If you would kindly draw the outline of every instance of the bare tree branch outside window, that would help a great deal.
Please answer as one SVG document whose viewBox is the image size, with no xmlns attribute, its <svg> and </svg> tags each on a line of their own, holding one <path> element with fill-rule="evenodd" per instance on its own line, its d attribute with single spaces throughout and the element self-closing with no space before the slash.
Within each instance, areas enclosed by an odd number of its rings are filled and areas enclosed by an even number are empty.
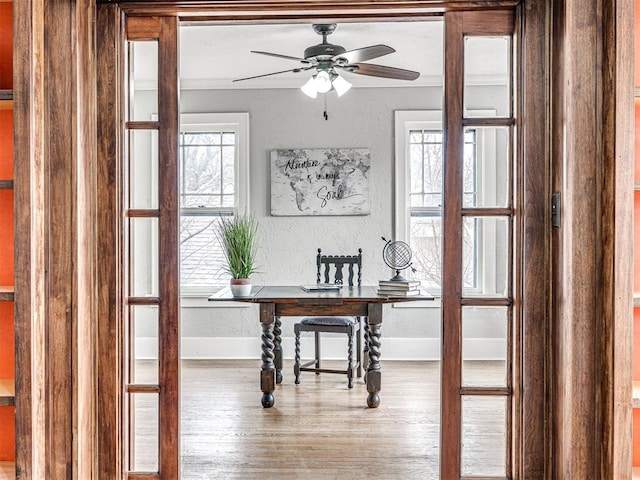
<svg viewBox="0 0 640 480">
<path fill-rule="evenodd" d="M 215 286 L 227 283 L 229 276 L 224 269 L 224 256 L 214 232 L 221 216 L 233 216 L 235 203 L 235 180 L 236 132 L 185 132 L 181 134 L 180 157 L 181 182 L 180 187 L 181 215 L 180 230 L 181 286 Z"/>
<path fill-rule="evenodd" d="M 409 134 L 410 198 L 410 244 L 414 252 L 413 265 L 417 270 L 415 277 L 422 281 L 423 286 L 436 292 L 442 288 L 442 231 L 443 177 L 444 164 L 443 151 L 443 135 L 441 130 L 411 130 Z M 476 175 L 476 132 L 470 128 L 465 135 L 464 158 L 464 206 L 475 206 L 477 194 Z M 470 226 L 466 223 L 462 230 L 464 254 L 463 278 L 465 287 L 475 287 L 477 283 L 477 261 L 476 257 L 477 231 L 474 223 Z"/>
</svg>

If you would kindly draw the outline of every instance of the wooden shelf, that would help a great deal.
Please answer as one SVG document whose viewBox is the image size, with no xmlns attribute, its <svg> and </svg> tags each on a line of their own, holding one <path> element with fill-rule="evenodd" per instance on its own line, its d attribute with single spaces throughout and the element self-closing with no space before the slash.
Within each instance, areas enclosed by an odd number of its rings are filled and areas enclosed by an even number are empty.
<svg viewBox="0 0 640 480">
<path fill-rule="evenodd" d="M 633 307 L 640 307 L 640 294 L 638 293 L 634 293 L 633 296 Z"/>
<path fill-rule="evenodd" d="M 0 286 L 0 301 L 13 301 L 14 299 L 14 287 L 12 286 Z"/>
<path fill-rule="evenodd" d="M 0 90 L 0 110 L 9 110 L 13 109 L 13 91 L 11 90 Z"/>
<path fill-rule="evenodd" d="M 0 406 L 15 406 L 15 383 L 13 379 L 0 379 Z"/>
<path fill-rule="evenodd" d="M 15 471 L 15 462 L 10 462 L 2 461 L 0 464 L 0 480 L 15 480 L 16 476 Z"/>
<path fill-rule="evenodd" d="M 8 189 L 10 190 L 14 188 L 14 181 L 12 180 L 0 180 L 0 190 L 4 190 Z"/>
<path fill-rule="evenodd" d="M 640 181 L 635 181 L 634 184 L 634 190 L 636 191 L 640 191 Z"/>
</svg>

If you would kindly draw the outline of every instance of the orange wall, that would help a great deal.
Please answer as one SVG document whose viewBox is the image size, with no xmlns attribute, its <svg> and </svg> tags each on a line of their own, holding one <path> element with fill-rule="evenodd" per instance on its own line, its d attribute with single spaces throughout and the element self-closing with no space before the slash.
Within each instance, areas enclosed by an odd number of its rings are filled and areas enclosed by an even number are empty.
<svg viewBox="0 0 640 480">
<path fill-rule="evenodd" d="M 13 285 L 14 267 L 13 255 L 14 235 L 13 190 L 0 190 L 0 285 Z M 14 306 L 12 302 L 0 302 L 0 378 L 15 378 L 14 351 L 14 319 L 13 312 Z M 0 2 L 0 89 L 12 89 L 12 66 L 12 2 Z M 13 179 L 13 110 L 0 110 L 0 180 Z M 15 409 L 11 407 L 0 407 L 0 461 L 15 461 Z"/>
<path fill-rule="evenodd" d="M 12 64 L 12 2 L 0 2 L 0 89 L 12 89 L 12 79 L 13 75 Z"/>
</svg>

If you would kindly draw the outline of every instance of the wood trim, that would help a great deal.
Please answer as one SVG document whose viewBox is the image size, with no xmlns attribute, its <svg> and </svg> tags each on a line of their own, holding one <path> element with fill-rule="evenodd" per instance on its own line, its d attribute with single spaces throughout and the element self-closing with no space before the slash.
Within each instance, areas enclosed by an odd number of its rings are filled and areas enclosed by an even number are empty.
<svg viewBox="0 0 640 480">
<path fill-rule="evenodd" d="M 160 214 L 159 223 L 159 256 L 162 260 L 159 276 L 160 301 L 159 310 L 159 370 L 159 382 L 161 390 L 159 397 L 159 470 L 162 478 L 168 480 L 180 477 L 180 414 L 179 410 L 180 370 L 180 341 L 179 248 L 178 238 L 179 224 L 178 160 L 179 154 L 179 146 L 178 34 L 178 17 L 163 17 L 159 19 L 160 33 L 158 45 L 158 72 L 163 72 L 159 79 L 158 98 L 158 113 L 161 120 L 158 137 L 159 165 L 164 166 L 159 170 L 158 181 L 158 190 L 165 193 L 159 199 Z"/>
<path fill-rule="evenodd" d="M 14 211 L 15 237 L 14 257 L 15 261 L 15 284 L 19 293 L 15 299 L 16 400 L 20 408 L 16 409 L 16 468 L 25 479 L 46 478 L 46 385 L 43 373 L 46 356 L 44 352 L 46 324 L 44 273 L 45 226 L 46 222 L 44 192 L 45 179 L 43 170 L 45 146 L 44 141 L 44 66 L 42 46 L 44 31 L 44 17 L 43 4 L 32 0 L 24 0 L 13 4 L 14 52 L 13 64 L 16 108 L 14 112 L 14 130 L 22 133 L 14 139 L 14 204 L 21 206 Z"/>
<path fill-rule="evenodd" d="M 159 473 L 157 472 L 138 472 L 134 473 L 127 473 L 126 475 L 126 479 L 129 480 L 140 480 L 159 479 L 161 478 Z"/>
<path fill-rule="evenodd" d="M 465 117 L 463 120 L 463 126 L 492 127 L 507 127 L 511 126 L 515 124 L 515 119 L 512 117 L 489 117 L 485 118 L 477 117 Z"/>
<path fill-rule="evenodd" d="M 97 70 L 97 121 L 99 132 L 97 147 L 97 213 L 96 220 L 97 250 L 99 254 L 97 274 L 101 281 L 98 287 L 97 320 L 97 372 L 100 380 L 97 385 L 96 404 L 97 443 L 99 447 L 97 454 L 97 479 L 122 479 L 123 456 L 122 393 L 123 380 L 122 375 L 122 317 L 123 301 L 121 296 L 122 284 L 122 244 L 120 240 L 122 231 L 121 176 L 122 165 L 121 110 L 121 88 L 119 80 L 122 76 L 122 56 L 121 45 L 122 37 L 121 14 L 116 5 L 101 5 L 97 8 L 96 29 L 100 34 L 96 36 Z"/>
<path fill-rule="evenodd" d="M 130 384 L 126 386 L 125 391 L 128 393 L 160 393 L 160 387 L 157 385 L 148 385 L 134 384 Z"/>
<path fill-rule="evenodd" d="M 155 121 L 127 121 L 125 124 L 125 128 L 131 130 L 158 130 L 161 122 Z"/>
<path fill-rule="evenodd" d="M 160 305 L 160 297 L 129 297 L 125 300 L 127 305 L 138 305 L 143 306 Z"/>
<path fill-rule="evenodd" d="M 463 73 L 460 66 L 464 64 L 463 13 L 454 12 L 445 15 L 445 41 L 447 62 L 445 62 L 444 99 L 445 104 L 443 122 L 446 126 L 445 163 L 444 181 L 443 236 L 447 240 L 443 242 L 442 329 L 441 377 L 448 380 L 442 382 L 441 393 L 441 402 L 448 407 L 441 410 L 441 451 L 446 453 L 440 457 L 440 478 L 451 479 L 461 477 L 461 430 L 462 400 L 460 395 L 462 370 L 462 312 L 460 300 L 462 293 L 462 254 L 463 248 L 461 235 L 463 175 L 462 169 L 463 107 Z"/>
<path fill-rule="evenodd" d="M 0 90 L 0 100 L 13 100 L 13 90 L 1 89 Z"/>
<path fill-rule="evenodd" d="M 473 297 L 465 297 L 459 300 L 462 306 L 500 306 L 509 307 L 513 305 L 513 300 L 509 298 L 495 298 Z"/>
<path fill-rule="evenodd" d="M 158 218 L 160 215 L 160 209 L 128 209 L 125 213 L 126 216 L 130 218 Z"/>
<path fill-rule="evenodd" d="M 464 386 L 460 388 L 460 393 L 464 395 L 479 396 L 508 396 L 512 394 L 512 390 L 507 387 L 468 387 Z"/>
<path fill-rule="evenodd" d="M 553 325 L 554 383 L 554 425 L 553 478 L 629 478 L 631 473 L 631 352 L 633 337 L 631 331 L 632 227 L 633 157 L 632 153 L 633 95 L 632 71 L 633 5 L 630 0 L 616 0 L 594 3 L 587 0 L 577 0 L 569 2 L 558 2 L 553 12 L 554 30 L 551 40 L 556 49 L 553 60 L 553 162 L 554 188 L 562 192 L 563 223 L 560 229 L 554 229 Z"/>
<path fill-rule="evenodd" d="M 0 190 L 10 190 L 14 188 L 14 181 L 12 180 L 0 180 Z"/>
<path fill-rule="evenodd" d="M 521 478 L 553 478 L 547 469 L 550 464 L 552 437 L 550 427 L 551 404 L 548 400 L 551 369 L 548 355 L 550 328 L 550 277 L 549 273 L 551 233 L 550 220 L 550 158 L 549 143 L 541 140 L 550 136 L 549 98 L 550 62 L 548 51 L 549 45 L 551 9 L 549 2 L 524 2 L 521 7 L 520 34 L 516 36 L 516 46 L 522 63 L 516 66 L 521 91 L 520 100 L 516 105 L 517 131 L 521 147 L 519 163 L 522 167 L 515 178 L 520 192 L 515 199 L 520 221 L 514 226 L 523 249 L 515 254 L 520 264 L 520 277 L 516 282 L 522 301 L 514 307 L 514 337 L 517 341 L 515 361 L 521 358 L 522 362 L 516 369 L 514 378 L 515 426 L 515 445 L 514 460 L 515 472 Z"/>
<path fill-rule="evenodd" d="M 465 35 L 469 34 L 481 36 L 509 36 L 513 34 L 515 30 L 515 9 L 499 10 L 489 11 L 485 10 L 466 12 L 463 21 L 462 33 Z M 487 21 L 489 17 L 490 21 Z"/>
<path fill-rule="evenodd" d="M 605 479 L 628 478 L 631 472 L 633 439 L 633 424 L 631 399 L 632 389 L 634 331 L 632 321 L 633 311 L 628 300 L 633 292 L 633 276 L 634 240 L 634 196 L 632 186 L 634 175 L 634 133 L 626 126 L 634 125 L 635 113 L 633 94 L 634 71 L 629 60 L 634 54 L 634 0 L 609 0 L 602 3 L 602 99 L 603 145 L 601 158 L 602 206 L 602 300 L 597 317 L 599 330 L 598 359 L 601 367 L 597 368 L 601 406 L 600 413 L 602 425 L 599 435 L 599 477 Z"/>
<path fill-rule="evenodd" d="M 126 23 L 126 36 L 129 41 L 136 41 L 157 40 L 160 35 L 160 26 L 159 17 L 144 17 L 128 16 Z"/>
<path fill-rule="evenodd" d="M 510 208 L 498 208 L 474 207 L 476 208 L 463 207 L 460 215 L 467 216 L 473 216 L 482 217 L 491 216 L 493 217 L 498 216 L 509 217 L 513 215 L 514 211 Z"/>
</svg>

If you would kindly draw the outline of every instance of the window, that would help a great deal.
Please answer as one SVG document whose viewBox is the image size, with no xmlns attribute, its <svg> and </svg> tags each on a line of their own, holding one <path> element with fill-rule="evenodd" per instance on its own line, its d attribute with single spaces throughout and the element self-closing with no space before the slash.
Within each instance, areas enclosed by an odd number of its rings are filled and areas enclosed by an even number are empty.
<svg viewBox="0 0 640 480">
<path fill-rule="evenodd" d="M 395 238 L 409 243 L 413 251 L 412 265 L 417 271 L 413 274 L 431 294 L 437 294 L 441 291 L 442 279 L 442 228 L 444 136 L 442 129 L 442 113 L 438 111 L 397 111 L 395 115 L 395 139 L 396 143 Z M 464 159 L 464 207 L 476 207 L 482 195 L 479 172 L 487 170 L 479 167 L 482 160 L 482 139 L 486 133 L 469 127 L 465 132 Z M 483 240 L 480 223 L 473 219 L 463 223 L 463 268 L 464 288 L 466 292 L 479 291 L 483 289 L 481 272 L 484 262 L 476 253 L 483 250 L 478 246 Z"/>
<path fill-rule="evenodd" d="M 231 113 L 227 114 L 181 114 L 180 155 L 179 163 L 180 175 L 180 279 L 182 293 L 188 294 L 211 293 L 212 287 L 221 286 L 228 283 L 229 276 L 224 267 L 224 256 L 217 239 L 215 231 L 220 217 L 246 213 L 248 209 L 248 113 Z"/>
</svg>

